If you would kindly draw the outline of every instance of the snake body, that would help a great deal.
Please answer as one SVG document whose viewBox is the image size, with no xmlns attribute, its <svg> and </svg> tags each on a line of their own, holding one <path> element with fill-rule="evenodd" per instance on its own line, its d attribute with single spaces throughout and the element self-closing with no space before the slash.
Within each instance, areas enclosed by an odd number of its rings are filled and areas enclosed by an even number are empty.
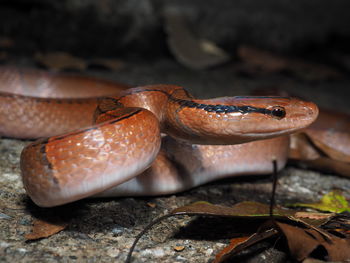
<svg viewBox="0 0 350 263">
<path fill-rule="evenodd" d="M 28 194 L 37 205 L 46 207 L 59 205 L 94 195 L 104 196 L 147 195 L 169 194 L 180 191 L 220 178 L 231 175 L 254 174 L 268 173 L 272 169 L 271 158 L 279 159 L 279 169 L 285 164 L 288 148 L 288 137 L 284 136 L 306 127 L 316 119 L 318 112 L 317 106 L 313 103 L 287 97 L 228 97 L 206 100 L 195 99 L 182 87 L 171 85 L 153 85 L 129 89 L 121 92 L 119 87 L 117 94 L 98 100 L 97 107 L 95 98 L 46 98 L 28 97 L 29 93 L 12 95 L 3 92 L 0 98 L 24 106 L 22 101 L 31 101 L 32 105 L 21 111 L 20 118 L 27 120 L 31 117 L 23 117 L 30 107 L 44 111 L 43 115 L 54 116 L 49 106 L 57 110 L 58 122 L 52 116 L 50 124 L 42 124 L 43 119 L 39 117 L 33 123 L 38 122 L 37 127 L 59 124 L 79 112 L 82 105 L 89 105 L 87 116 L 82 114 L 80 119 L 94 119 L 95 124 L 79 129 L 73 128 L 71 132 L 37 140 L 26 147 L 21 154 L 21 167 L 23 183 Z M 52 132 L 41 128 L 34 132 L 29 132 L 30 127 L 26 127 L 22 130 L 17 128 L 13 136 L 22 138 L 48 136 Z M 0 74 L 0 80 L 7 74 L 14 80 L 29 78 L 27 71 L 12 70 Z M 31 83 L 22 81 L 17 83 L 22 89 L 33 88 Z M 11 127 L 4 127 L 2 133 L 6 136 L 11 136 Z M 58 105 L 72 105 L 65 112 L 61 113 Z M 41 77 L 37 75 L 35 83 Z M 51 81 L 48 75 L 43 76 Z M 88 124 L 77 124 L 84 127 Z M 63 131 L 55 130 L 58 134 Z M 65 126 L 64 131 L 70 128 Z M 95 113 L 91 112 L 96 107 Z M 42 135 L 41 130 L 46 130 Z"/>
</svg>

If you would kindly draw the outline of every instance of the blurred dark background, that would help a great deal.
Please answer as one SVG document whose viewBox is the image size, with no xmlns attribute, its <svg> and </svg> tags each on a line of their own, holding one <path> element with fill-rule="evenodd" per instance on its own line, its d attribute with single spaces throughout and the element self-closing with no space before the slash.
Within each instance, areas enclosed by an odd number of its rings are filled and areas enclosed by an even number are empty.
<svg viewBox="0 0 350 263">
<path fill-rule="evenodd" d="M 0 63 L 30 66 L 41 66 L 52 70 L 56 68 L 47 64 L 47 55 L 57 52 L 87 61 L 93 58 L 115 59 L 120 67 L 108 68 L 101 72 L 101 65 L 93 65 L 86 63 L 86 67 L 62 66 L 58 70 L 74 70 L 109 78 L 135 85 L 142 85 L 162 82 L 184 85 L 197 95 L 202 95 L 207 97 L 248 93 L 257 88 L 277 88 L 311 98 L 322 105 L 329 106 L 336 104 L 342 110 L 349 111 L 347 100 L 343 97 L 349 97 L 348 78 L 350 67 L 350 2 L 346 0 L 299 0 L 295 1 L 281 0 L 223 0 L 219 1 L 199 0 L 81 0 L 1 0 L 0 5 Z"/>
<path fill-rule="evenodd" d="M 83 56 L 99 55 L 104 56 L 162 56 L 167 54 L 167 47 L 163 27 L 163 18 L 164 10 L 171 8 L 176 9 L 183 14 L 190 27 L 198 37 L 211 40 L 230 53 L 234 54 L 236 45 L 244 43 L 280 52 L 304 54 L 321 50 L 327 51 L 334 48 L 344 51 L 349 51 L 350 37 L 350 2 L 346 0 L 299 0 L 295 1 L 281 0 L 268 0 L 264 1 L 252 0 L 221 1 L 199 0 L 174 0 L 170 1 L 160 0 L 87 0 L 83 1 L 73 0 L 63 0 L 59 1 L 51 0 L 2 0 L 0 4 L 1 35 L 12 38 L 15 43 L 11 50 L 19 54 L 26 54 L 40 50 L 45 51 L 62 50 Z"/>
</svg>

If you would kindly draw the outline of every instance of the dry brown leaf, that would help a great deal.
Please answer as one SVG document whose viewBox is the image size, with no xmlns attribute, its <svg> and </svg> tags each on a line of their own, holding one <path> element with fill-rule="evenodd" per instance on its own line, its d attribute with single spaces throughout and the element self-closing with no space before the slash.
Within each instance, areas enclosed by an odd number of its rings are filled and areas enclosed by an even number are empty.
<svg viewBox="0 0 350 263">
<path fill-rule="evenodd" d="M 333 214 L 329 214 L 318 212 L 304 212 L 300 211 L 302 212 L 296 212 L 294 216 L 297 218 L 304 219 L 306 218 L 318 220 L 319 219 L 328 219 Z"/>
<path fill-rule="evenodd" d="M 243 217 L 244 218 L 260 219 L 265 219 L 270 217 L 269 211 L 270 213 L 269 205 L 264 204 L 256 202 L 247 201 L 238 203 L 231 207 L 216 205 L 206 202 L 200 201 L 202 202 L 197 202 L 181 207 L 174 209 L 170 214 L 179 215 L 183 214 L 190 215 L 196 215 L 217 216 L 237 218 Z M 292 221 L 301 223 L 311 228 L 314 227 L 318 227 L 329 221 L 332 217 L 332 214 L 327 214 L 329 215 L 322 218 L 313 219 L 305 217 L 303 218 L 299 218 L 295 216 L 296 211 L 289 209 L 278 207 L 273 208 L 273 216 L 277 219 L 281 218 L 288 219 Z"/>
<path fill-rule="evenodd" d="M 168 36 L 167 41 L 170 50 L 177 60 L 180 63 L 192 69 L 203 69 L 218 65 L 227 62 L 230 58 L 226 52 L 210 41 L 197 38 L 190 30 L 186 23 L 185 18 L 181 12 L 177 10 L 168 8 L 170 9 L 164 11 L 165 30 Z"/>
<path fill-rule="evenodd" d="M 255 48 L 241 45 L 243 46 L 238 47 L 237 52 L 238 57 L 247 65 L 251 67 L 259 70 L 266 73 L 272 73 L 284 71 L 287 71 L 303 79 L 308 80 L 314 80 L 337 79 L 343 76 L 342 74 L 329 66 L 306 62 L 301 60 L 295 59 L 290 58 L 279 55 L 274 54 L 271 52 Z"/>
<path fill-rule="evenodd" d="M 71 55 L 65 52 L 54 52 L 50 53 L 45 53 L 47 54 L 37 53 L 35 56 L 36 61 L 40 64 L 52 70 L 56 71 L 71 70 L 75 70 L 82 71 L 86 69 L 87 67 L 87 63 L 82 59 Z"/>
<path fill-rule="evenodd" d="M 333 80 L 342 78 L 343 76 L 340 72 L 330 66 L 319 64 L 307 62 L 300 60 L 290 60 L 290 63 L 288 68 L 287 69 L 299 77 L 306 80 L 313 81 Z"/>
<path fill-rule="evenodd" d="M 251 239 L 258 234 L 254 233 L 254 234 L 250 236 L 240 237 L 235 238 L 230 240 L 230 244 L 221 250 L 215 257 L 214 263 L 220 263 L 224 261 L 235 254 L 241 251 L 242 250 L 236 251 L 238 247 L 239 246 L 244 244 L 249 240 Z"/>
<path fill-rule="evenodd" d="M 303 260 L 307 257 L 316 249 L 319 244 L 319 242 L 317 239 L 313 238 L 313 235 L 307 235 L 304 229 L 287 224 L 281 223 L 276 222 L 276 223 L 286 237 L 288 244 L 289 249 L 291 254 L 299 261 Z M 311 230 L 315 233 L 316 231 Z"/>
<path fill-rule="evenodd" d="M 345 237 L 346 238 L 350 239 L 350 214 L 348 213 L 344 213 L 342 214 L 341 214 L 331 220 L 324 225 L 323 228 L 328 230 L 329 231 L 333 231 Z"/>
<path fill-rule="evenodd" d="M 184 250 L 185 248 L 185 246 L 174 246 L 173 248 L 176 252 L 180 252 Z"/>
<path fill-rule="evenodd" d="M 230 244 L 223 249 L 217 254 L 213 263 L 220 263 L 225 261 L 229 258 L 239 253 L 245 249 L 257 243 L 262 241 L 273 237 L 277 237 L 279 235 L 279 231 L 273 228 L 271 228 L 271 225 L 269 221 L 268 221 L 266 225 L 262 225 L 262 227 L 270 226 L 263 231 L 260 231 L 249 236 L 239 237 L 230 240 Z"/>
<path fill-rule="evenodd" d="M 89 68 L 94 67 L 94 68 L 96 67 L 114 71 L 118 71 L 124 67 L 124 63 L 120 60 L 115 59 L 97 58 L 96 59 L 92 59 L 87 62 Z"/>
<path fill-rule="evenodd" d="M 231 207 L 224 206 L 218 205 L 214 205 L 207 202 L 197 202 L 184 206 L 175 209 L 170 213 L 175 214 L 179 214 L 183 213 L 190 214 L 190 213 L 197 214 L 210 215 L 236 217 L 269 217 L 269 206 L 261 203 L 245 201 L 245 202 L 238 203 Z M 276 208 L 274 211 L 275 216 L 281 215 L 286 216 L 291 215 L 289 210 L 282 211 Z"/>
<path fill-rule="evenodd" d="M 35 219 L 33 223 L 32 229 L 31 233 L 25 235 L 26 240 L 34 240 L 48 237 L 53 235 L 61 231 L 67 227 L 69 222 L 65 222 L 60 219 L 56 219 L 51 222 L 39 219 Z"/>
<path fill-rule="evenodd" d="M 298 261 L 301 261 L 308 257 L 314 250 L 320 246 L 324 248 L 328 255 L 328 260 L 333 261 L 338 261 L 343 262 L 350 259 L 350 240 L 337 237 L 333 235 L 329 234 L 329 238 L 327 238 L 318 232 L 313 229 L 305 229 L 280 222 L 276 222 L 276 223 L 285 236 L 287 240 L 290 252 Z"/>
<path fill-rule="evenodd" d="M 148 206 L 152 208 L 155 208 L 156 207 L 156 203 L 150 202 L 148 202 L 147 205 Z"/>
<path fill-rule="evenodd" d="M 230 244 L 221 250 L 215 257 L 214 263 L 219 263 L 224 261 L 229 254 L 231 254 L 234 249 L 239 245 L 247 241 L 250 237 L 251 236 L 247 236 L 243 237 L 238 237 L 230 240 Z"/>
<path fill-rule="evenodd" d="M 246 46 L 240 46 L 237 50 L 238 55 L 241 60 L 249 65 L 256 67 L 257 67 L 263 71 L 268 72 L 274 72 L 281 71 L 285 69 L 287 65 L 286 64 L 286 60 L 278 56 L 276 56 L 267 51 L 264 51 L 259 49 Z"/>
<path fill-rule="evenodd" d="M 347 256 L 347 254 L 334 252 L 338 245 L 343 249 L 350 244 L 335 236 L 322 227 L 328 225 L 328 229 L 334 230 L 339 225 L 343 226 L 342 234 L 349 229 L 346 219 L 339 220 L 339 215 L 332 213 L 328 213 L 323 216 L 318 213 L 306 213 L 302 214 L 298 211 L 279 207 L 274 208 L 271 215 L 269 206 L 261 203 L 247 201 L 239 203 L 231 207 L 216 205 L 202 201 L 177 208 L 170 213 L 159 218 L 150 223 L 136 238 L 128 254 L 126 262 L 130 262 L 134 250 L 141 237 L 154 225 L 167 218 L 184 215 L 191 216 L 199 216 L 222 217 L 235 218 L 240 227 L 249 220 L 249 236 L 242 239 L 234 239 L 228 247 L 224 249 L 217 255 L 215 263 L 221 262 L 251 246 L 263 240 L 271 238 L 279 237 L 283 232 L 287 239 L 294 256 L 301 260 L 307 257 L 314 250 L 321 245 L 327 250 L 329 256 L 336 259 Z M 321 242 L 330 240 L 337 243 L 333 245 L 329 245 Z M 291 225 L 284 227 L 284 225 L 279 226 L 280 222 L 286 222 Z M 260 225 L 258 232 L 251 224 Z M 317 234 L 319 238 L 310 237 L 313 233 Z M 294 228 L 297 236 L 293 239 Z M 308 242 L 304 246 L 303 242 Z M 301 241 L 296 244 L 293 243 Z M 283 228 L 284 232 L 280 229 Z"/>
</svg>

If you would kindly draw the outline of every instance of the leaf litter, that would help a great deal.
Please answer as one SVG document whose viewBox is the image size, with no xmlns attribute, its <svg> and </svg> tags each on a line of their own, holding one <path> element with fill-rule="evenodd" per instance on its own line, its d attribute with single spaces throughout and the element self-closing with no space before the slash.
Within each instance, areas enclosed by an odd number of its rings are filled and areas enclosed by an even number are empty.
<svg viewBox="0 0 350 263">
<path fill-rule="evenodd" d="M 216 254 L 214 263 L 221 263 L 260 242 L 270 240 L 287 249 L 292 257 L 298 261 L 312 258 L 321 260 L 345 262 L 350 260 L 350 213 L 346 212 L 348 208 L 348 204 L 344 196 L 339 191 L 334 191 L 322 197 L 321 201 L 313 206 L 318 207 L 327 212 L 321 213 L 318 211 L 301 211 L 298 209 L 291 209 L 280 206 L 273 206 L 260 203 L 247 201 L 239 203 L 229 207 L 200 201 L 177 208 L 170 213 L 153 221 L 136 237 L 135 241 L 130 249 L 126 262 L 130 262 L 133 251 L 137 243 L 143 235 L 156 224 L 169 217 L 185 216 L 228 217 L 238 219 L 235 224 L 239 225 L 248 223 L 253 226 L 258 224 L 259 228 L 251 227 L 251 233 L 238 233 L 242 236 L 236 236 L 230 240 L 230 244 Z M 342 209 L 334 209 L 341 207 Z"/>
</svg>

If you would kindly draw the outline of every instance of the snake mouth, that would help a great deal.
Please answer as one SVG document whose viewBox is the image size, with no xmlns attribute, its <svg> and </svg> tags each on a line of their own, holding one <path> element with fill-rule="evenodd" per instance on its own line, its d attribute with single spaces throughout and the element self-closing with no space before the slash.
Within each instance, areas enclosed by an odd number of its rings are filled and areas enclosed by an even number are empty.
<svg viewBox="0 0 350 263">
<path fill-rule="evenodd" d="M 245 137 L 250 138 L 256 138 L 256 140 L 263 139 L 267 139 L 269 138 L 281 136 L 288 135 L 297 131 L 301 129 L 301 128 L 297 127 L 299 128 L 293 128 L 285 130 L 278 131 L 272 132 L 251 133 L 241 134 Z"/>
<path fill-rule="evenodd" d="M 295 127 L 292 127 L 287 129 L 283 129 L 275 131 L 269 131 L 271 132 L 265 131 L 257 132 L 245 133 L 241 135 L 246 137 L 251 138 L 261 139 L 275 137 L 287 135 L 297 132 L 306 128 L 310 125 L 316 120 L 317 116 L 316 114 L 316 117 L 309 121 L 305 122 L 305 124 L 303 125 L 299 125 Z"/>
</svg>

